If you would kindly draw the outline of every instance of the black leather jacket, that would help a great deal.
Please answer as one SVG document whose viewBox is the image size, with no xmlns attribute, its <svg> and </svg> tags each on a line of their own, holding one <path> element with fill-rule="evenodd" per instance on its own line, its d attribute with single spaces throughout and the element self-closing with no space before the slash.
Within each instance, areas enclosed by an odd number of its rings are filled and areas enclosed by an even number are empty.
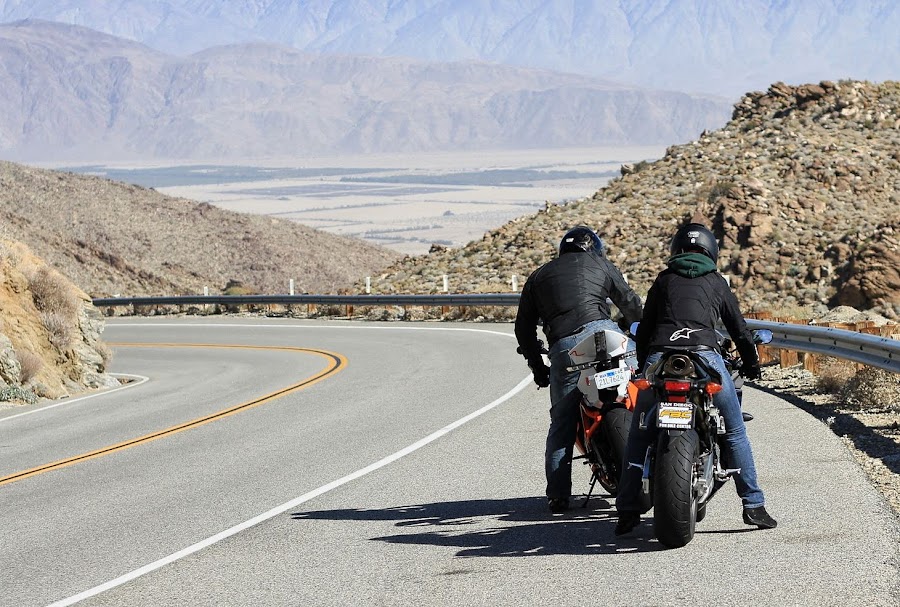
<svg viewBox="0 0 900 607">
<path fill-rule="evenodd" d="M 635 339 L 638 364 L 642 367 L 651 351 L 672 347 L 706 346 L 718 350 L 718 343 L 715 328 L 720 318 L 734 342 L 745 365 L 752 366 L 758 365 L 759 359 L 752 335 L 740 311 L 737 300 L 723 277 L 716 271 L 696 277 L 688 277 L 669 269 L 660 273 L 649 291 L 643 311 L 643 316 Z"/>
<path fill-rule="evenodd" d="M 573 252 L 557 257 L 534 271 L 524 285 L 519 304 L 515 325 L 515 334 L 523 355 L 529 360 L 540 355 L 537 340 L 536 326 L 541 319 L 544 323 L 543 330 L 550 346 L 563 337 L 574 334 L 582 326 L 591 321 L 610 319 L 610 311 L 607 297 L 619 308 L 629 324 L 641 318 L 641 300 L 626 283 L 621 273 L 612 262 L 591 252 Z"/>
</svg>

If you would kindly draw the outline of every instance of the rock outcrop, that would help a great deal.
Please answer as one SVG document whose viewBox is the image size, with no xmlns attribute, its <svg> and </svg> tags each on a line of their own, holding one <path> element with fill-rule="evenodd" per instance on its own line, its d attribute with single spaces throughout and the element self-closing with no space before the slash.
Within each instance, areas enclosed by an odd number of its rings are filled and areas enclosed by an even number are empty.
<svg viewBox="0 0 900 607">
<path fill-rule="evenodd" d="M 39 397 L 58 398 L 94 388 L 117 386 L 120 382 L 105 372 L 110 351 L 101 340 L 104 323 L 102 316 L 86 294 L 34 255 L 22 243 L 0 240 L 0 401 L 34 402 Z"/>
</svg>

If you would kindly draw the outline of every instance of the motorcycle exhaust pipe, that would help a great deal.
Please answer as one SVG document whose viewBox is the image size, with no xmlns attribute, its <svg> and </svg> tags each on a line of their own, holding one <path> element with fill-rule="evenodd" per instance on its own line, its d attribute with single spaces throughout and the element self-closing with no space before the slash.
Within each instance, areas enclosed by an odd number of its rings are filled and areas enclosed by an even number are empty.
<svg viewBox="0 0 900 607">
<path fill-rule="evenodd" d="M 665 374 L 683 377 L 694 375 L 695 370 L 694 365 L 690 358 L 684 355 L 678 354 L 668 359 L 663 370 Z"/>
</svg>

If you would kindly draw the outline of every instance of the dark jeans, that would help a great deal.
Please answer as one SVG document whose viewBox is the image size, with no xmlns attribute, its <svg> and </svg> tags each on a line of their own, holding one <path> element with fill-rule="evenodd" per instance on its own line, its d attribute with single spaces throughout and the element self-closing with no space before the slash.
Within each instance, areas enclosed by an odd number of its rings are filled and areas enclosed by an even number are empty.
<svg viewBox="0 0 900 607">
<path fill-rule="evenodd" d="M 697 353 L 721 373 L 723 389 L 712 399 L 723 418 L 726 429 L 725 439 L 722 444 L 723 467 L 741 470 L 733 476 L 736 490 L 746 509 L 764 505 L 764 495 L 758 484 L 753 455 L 742 416 L 740 405 L 731 376 L 727 373 L 721 356 L 715 351 L 702 351 Z M 639 500 L 641 488 L 642 469 L 647 449 L 656 437 L 656 418 L 651 416 L 644 431 L 639 426 L 641 414 L 649 410 L 656 402 L 651 390 L 641 391 L 634 414 L 626 449 L 625 467 L 620 482 L 616 505 L 619 512 L 637 512 L 641 510 Z M 656 351 L 649 356 L 644 369 L 660 358 L 661 354 Z"/>
<path fill-rule="evenodd" d="M 608 320 L 598 320 L 586 324 L 575 334 L 562 338 L 550 347 L 550 395 L 551 399 L 550 416 L 551 420 L 546 442 L 545 461 L 545 470 L 547 482 L 546 495 L 550 498 L 571 499 L 571 466 L 578 421 L 580 415 L 579 404 L 582 395 L 576 386 L 581 372 L 566 373 L 565 368 L 574 364 L 567 352 L 584 338 L 601 329 L 619 330 L 615 322 Z"/>
</svg>

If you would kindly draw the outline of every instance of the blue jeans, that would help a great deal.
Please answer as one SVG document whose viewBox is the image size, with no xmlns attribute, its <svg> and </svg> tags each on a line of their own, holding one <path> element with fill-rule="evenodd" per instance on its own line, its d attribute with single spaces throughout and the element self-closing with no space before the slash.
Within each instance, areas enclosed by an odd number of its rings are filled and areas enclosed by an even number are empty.
<svg viewBox="0 0 900 607">
<path fill-rule="evenodd" d="M 547 483 L 546 494 L 549 498 L 560 498 L 568 500 L 571 496 L 571 468 L 573 452 L 580 412 L 579 405 L 581 394 L 577 387 L 580 372 L 566 372 L 565 368 L 574 364 L 567 352 L 584 338 L 601 329 L 619 330 L 615 322 L 608 320 L 597 320 L 584 325 L 577 333 L 560 339 L 549 348 L 550 368 L 550 426 L 546 441 L 545 462 L 545 470 Z"/>
<path fill-rule="evenodd" d="M 731 376 L 726 370 L 721 356 L 715 351 L 698 351 L 699 355 L 718 371 L 721 376 L 723 389 L 713 397 L 713 401 L 724 420 L 726 431 L 722 445 L 723 467 L 741 471 L 733 476 L 737 493 L 746 509 L 765 505 L 764 495 L 758 484 L 753 455 L 742 416 L 740 405 Z M 654 416 L 647 420 L 647 429 L 641 430 L 639 426 L 641 414 L 647 411 L 656 403 L 651 389 L 640 392 L 627 443 L 625 468 L 620 483 L 616 504 L 618 512 L 641 512 L 639 497 L 641 489 L 642 470 L 629 464 L 633 463 L 643 466 L 647 449 L 657 436 Z M 654 351 L 648 358 L 644 370 L 662 355 Z"/>
</svg>

